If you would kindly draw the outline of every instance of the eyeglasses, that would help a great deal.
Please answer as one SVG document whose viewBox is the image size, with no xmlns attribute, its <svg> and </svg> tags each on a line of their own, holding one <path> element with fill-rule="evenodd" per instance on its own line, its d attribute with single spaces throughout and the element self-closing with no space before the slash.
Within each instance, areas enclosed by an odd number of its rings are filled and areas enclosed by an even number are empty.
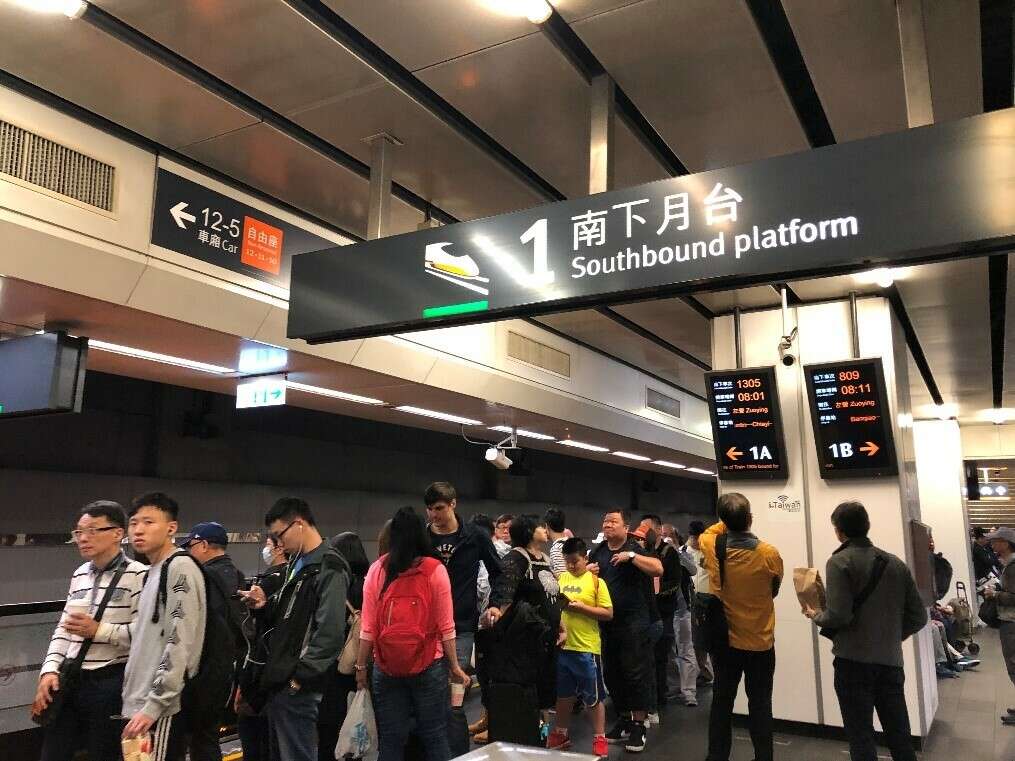
<svg viewBox="0 0 1015 761">
<path fill-rule="evenodd" d="M 294 520 L 280 532 L 276 534 L 274 533 L 270 533 L 266 536 L 274 541 L 277 546 L 284 535 L 284 534 L 290 530 L 298 521 Z"/>
<path fill-rule="evenodd" d="M 76 529 L 71 531 L 71 535 L 74 541 L 80 541 L 83 537 L 94 538 L 97 533 L 118 529 L 118 526 L 107 526 L 105 527 L 92 527 L 85 529 Z"/>
</svg>

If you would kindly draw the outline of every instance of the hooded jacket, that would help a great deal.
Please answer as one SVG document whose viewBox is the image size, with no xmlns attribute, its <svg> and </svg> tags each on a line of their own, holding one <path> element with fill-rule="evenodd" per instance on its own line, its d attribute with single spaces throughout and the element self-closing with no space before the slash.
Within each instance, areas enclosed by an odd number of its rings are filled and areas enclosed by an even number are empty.
<svg viewBox="0 0 1015 761">
<path fill-rule="evenodd" d="M 491 539 L 473 524 L 465 523 L 456 512 L 456 518 L 460 528 L 460 538 L 447 563 L 447 568 L 451 583 L 456 633 L 473 633 L 477 630 L 479 614 L 478 605 L 477 581 L 480 562 L 487 568 L 491 588 L 502 572 L 500 559 Z M 431 536 L 440 536 L 432 532 L 432 524 L 427 526 Z"/>
<path fill-rule="evenodd" d="M 316 549 L 304 555 L 302 567 L 284 583 L 259 612 L 259 618 L 264 622 L 266 661 L 260 684 L 262 691 L 271 692 L 287 686 L 290 680 L 296 680 L 303 689 L 322 690 L 326 672 L 334 666 L 345 640 L 345 605 L 351 572 L 348 563 L 328 542 L 324 541 Z"/>
</svg>

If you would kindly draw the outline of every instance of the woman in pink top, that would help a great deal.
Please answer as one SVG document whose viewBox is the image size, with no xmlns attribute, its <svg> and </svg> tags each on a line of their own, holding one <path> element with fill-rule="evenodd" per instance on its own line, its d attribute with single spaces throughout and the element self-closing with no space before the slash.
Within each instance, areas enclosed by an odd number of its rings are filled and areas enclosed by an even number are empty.
<svg viewBox="0 0 1015 761">
<path fill-rule="evenodd" d="M 397 511 L 391 522 L 389 551 L 370 566 L 364 585 L 360 647 L 355 668 L 358 689 L 367 688 L 367 661 L 373 653 L 375 660 L 372 676 L 374 706 L 380 742 L 378 761 L 401 761 L 411 727 L 407 719 L 415 717 L 415 731 L 425 749 L 427 761 L 448 761 L 447 722 L 449 701 L 448 676 L 466 686 L 470 680 L 458 663 L 455 648 L 455 629 L 450 581 L 445 567 L 434 555 L 423 521 L 410 506 Z"/>
</svg>

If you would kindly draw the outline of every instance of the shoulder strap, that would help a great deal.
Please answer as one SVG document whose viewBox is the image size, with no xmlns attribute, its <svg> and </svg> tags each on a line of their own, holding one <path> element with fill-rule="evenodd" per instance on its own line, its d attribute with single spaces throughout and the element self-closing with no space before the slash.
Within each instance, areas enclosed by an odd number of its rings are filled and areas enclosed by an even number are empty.
<svg viewBox="0 0 1015 761">
<path fill-rule="evenodd" d="M 718 563 L 720 582 L 720 589 L 724 588 L 725 580 L 725 566 L 727 543 L 727 535 L 725 532 L 717 536 L 715 545 L 716 555 Z"/>
<path fill-rule="evenodd" d="M 531 579 L 533 578 L 532 567 L 532 560 L 528 553 L 524 548 L 518 547 L 514 547 L 511 551 L 516 551 L 526 560 L 527 564 L 527 578 Z"/>
<path fill-rule="evenodd" d="M 124 558 L 117 568 L 96 610 L 94 620 L 100 623 L 103 615 L 119 582 L 127 569 L 128 561 Z M 82 664 L 89 649 L 93 641 L 93 638 L 87 638 L 82 643 L 75 659 L 78 664 Z M 101 582 L 101 573 L 97 581 Z"/>
<path fill-rule="evenodd" d="M 856 614 L 873 592 L 880 580 L 888 564 L 886 559 L 881 555 L 876 555 L 870 576 L 866 584 L 854 600 L 853 607 L 853 613 Z"/>
</svg>

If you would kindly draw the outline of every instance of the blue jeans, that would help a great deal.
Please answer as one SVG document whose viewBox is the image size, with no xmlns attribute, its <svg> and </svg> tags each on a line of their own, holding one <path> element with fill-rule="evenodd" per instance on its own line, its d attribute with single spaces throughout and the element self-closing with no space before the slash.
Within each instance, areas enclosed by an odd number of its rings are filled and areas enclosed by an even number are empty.
<svg viewBox="0 0 1015 761">
<path fill-rule="evenodd" d="M 458 632 L 456 635 L 456 643 L 455 648 L 460 667 L 464 670 L 468 670 L 471 660 L 475 636 L 475 632 Z"/>
<path fill-rule="evenodd" d="M 375 666 L 373 673 L 373 694 L 375 715 L 379 737 L 379 761 L 402 761 L 410 730 L 409 716 L 415 717 L 415 731 L 425 750 L 426 761 L 448 761 L 450 754 L 447 736 L 447 727 L 450 702 L 447 667 L 443 658 L 415 676 L 401 678 L 388 676 Z"/>
<path fill-rule="evenodd" d="M 265 708 L 268 719 L 272 761 L 318 761 L 318 734 L 317 729 L 318 709 L 323 693 L 304 689 L 294 692 L 287 688 L 272 695 Z"/>
</svg>

